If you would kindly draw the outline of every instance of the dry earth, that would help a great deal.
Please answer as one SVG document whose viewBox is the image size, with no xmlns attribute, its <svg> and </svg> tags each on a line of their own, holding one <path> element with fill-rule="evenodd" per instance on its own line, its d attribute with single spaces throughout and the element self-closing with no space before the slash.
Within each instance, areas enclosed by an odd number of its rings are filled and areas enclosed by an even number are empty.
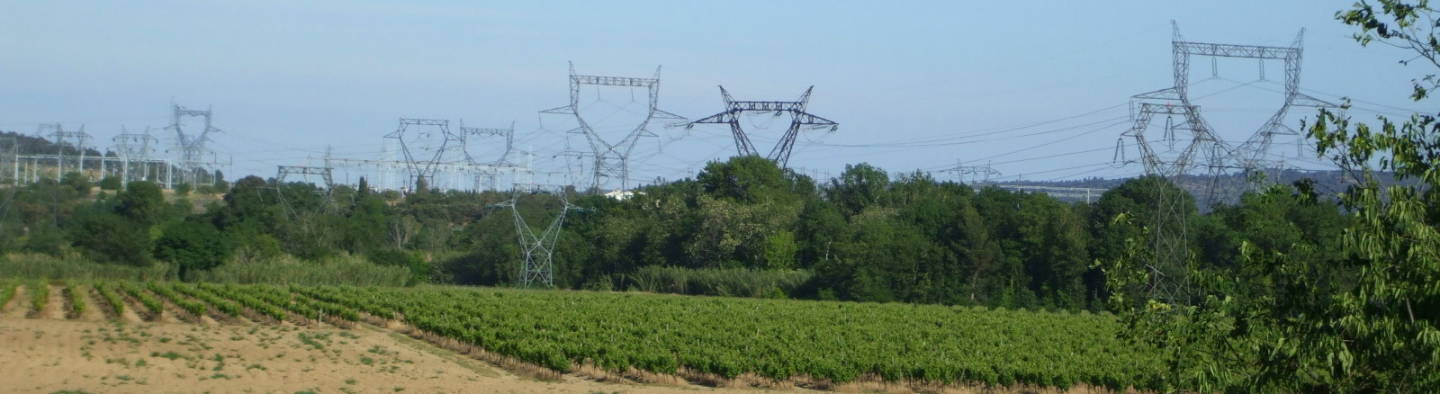
<svg viewBox="0 0 1440 394">
<path fill-rule="evenodd" d="M 352 330 L 296 327 L 285 325 L 214 325 L 107 322 L 0 318 L 0 383 L 1 391 L 44 393 L 73 390 L 96 393 L 234 392 L 259 393 L 329 392 L 448 393 L 462 392 L 529 393 L 574 393 L 757 392 L 753 390 L 714 389 L 698 386 L 669 386 L 601 383 L 568 376 L 555 383 L 519 377 L 469 358 L 403 335 L 364 325 Z"/>
</svg>

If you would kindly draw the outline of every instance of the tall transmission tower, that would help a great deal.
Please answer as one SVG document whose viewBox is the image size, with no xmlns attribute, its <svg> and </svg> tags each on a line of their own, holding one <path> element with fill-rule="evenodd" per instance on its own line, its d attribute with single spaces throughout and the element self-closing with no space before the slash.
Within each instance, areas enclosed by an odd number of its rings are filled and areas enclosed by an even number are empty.
<svg viewBox="0 0 1440 394">
<path fill-rule="evenodd" d="M 569 84 L 570 104 L 540 111 L 541 114 L 552 114 L 573 115 L 579 126 L 571 132 L 584 134 L 591 148 L 591 154 L 594 161 L 592 181 L 592 185 L 597 188 L 603 187 L 607 180 L 618 179 L 622 190 L 628 189 L 629 179 L 629 162 L 631 153 L 641 137 L 658 137 L 647 128 L 653 119 L 685 120 L 684 118 L 669 112 L 658 109 L 658 102 L 660 82 L 660 67 L 657 67 L 653 78 L 645 78 L 587 75 L 577 74 L 571 62 L 570 67 Z M 580 91 L 582 86 L 645 88 L 648 92 L 648 102 L 644 118 L 627 134 L 618 140 L 608 141 L 600 136 L 594 128 L 580 112 Z"/>
<path fill-rule="evenodd" d="M 570 211 L 577 211 L 581 209 L 571 204 L 566 197 L 564 188 L 556 193 L 562 204 L 560 212 L 552 219 L 547 227 L 538 235 L 527 223 L 518 208 L 518 192 L 514 193 L 509 201 L 491 205 L 490 208 L 508 209 L 512 214 L 521 247 L 523 258 L 519 271 L 519 284 L 521 288 L 541 287 L 554 288 L 554 267 L 553 258 L 557 242 L 566 217 Z"/>
<path fill-rule="evenodd" d="M 739 156 L 760 155 L 739 122 L 746 112 L 772 113 L 776 116 L 788 113 L 791 117 L 791 123 L 781 138 L 765 157 L 776 162 L 782 167 L 787 166 L 790 155 L 801 128 L 823 129 L 828 128 L 832 132 L 838 128 L 838 123 L 807 112 L 808 101 L 814 88 L 808 87 L 797 101 L 746 101 L 734 100 L 724 87 L 719 86 L 726 111 L 688 123 L 686 128 L 690 128 L 697 124 L 729 124 Z"/>
<path fill-rule="evenodd" d="M 395 131 L 384 136 L 399 141 L 409 175 L 409 183 L 413 186 L 422 179 L 428 184 L 433 184 L 433 177 L 437 169 L 444 161 L 447 155 L 458 149 L 463 152 L 464 137 L 451 131 L 448 120 L 400 118 L 399 125 Z"/>
<path fill-rule="evenodd" d="M 962 183 L 974 185 L 977 184 L 992 184 L 992 177 L 997 177 L 1003 174 L 988 164 L 971 166 L 959 163 L 954 167 L 940 171 L 945 172 L 955 173 L 958 180 Z"/>
<path fill-rule="evenodd" d="M 59 122 L 40 126 L 40 132 L 49 131 L 45 136 L 50 137 L 56 144 L 57 181 L 65 175 L 65 156 L 67 148 L 74 151 L 76 155 L 72 171 L 83 174 L 87 143 L 92 137 L 86 132 L 83 124 L 78 131 L 67 131 Z"/>
<path fill-rule="evenodd" d="M 276 183 L 285 184 L 291 176 L 299 176 L 307 180 L 311 176 L 319 176 L 327 190 L 333 188 L 332 167 L 308 166 L 300 166 L 278 165 L 277 170 Z"/>
<path fill-rule="evenodd" d="M 213 156 L 207 161 L 207 153 L 211 153 L 206 147 L 206 142 L 210 140 L 210 134 L 222 132 L 213 125 L 213 113 L 211 109 L 199 110 L 186 108 L 180 105 L 172 105 L 172 124 L 166 128 L 173 129 L 176 134 L 176 144 L 175 149 L 178 154 L 178 164 L 184 172 L 181 177 L 182 182 L 192 184 L 196 183 L 197 177 L 200 172 L 207 172 L 207 166 L 216 163 Z M 185 129 L 185 120 L 190 118 L 199 118 L 202 125 L 198 132 L 193 130 L 189 131 Z"/>
<path fill-rule="evenodd" d="M 127 184 L 136 179 L 131 165 L 138 165 L 140 174 L 139 180 L 150 179 L 150 162 L 156 146 L 160 143 L 150 133 L 148 126 L 143 133 L 133 133 L 122 128 L 121 133 L 112 139 L 112 144 L 122 163 L 120 175 L 123 184 Z"/>
<path fill-rule="evenodd" d="M 1116 148 L 1116 161 L 1135 162 L 1125 158 L 1125 139 L 1132 139 L 1146 174 L 1164 180 L 1155 189 L 1156 210 L 1151 226 L 1152 260 L 1149 266 L 1152 273 L 1148 291 L 1152 297 L 1177 302 L 1190 302 L 1189 279 L 1184 268 L 1190 258 L 1186 204 L 1192 197 L 1186 190 L 1186 180 L 1201 177 L 1206 180 L 1203 193 L 1196 199 L 1199 206 L 1208 207 L 1220 201 L 1221 179 L 1231 170 L 1253 171 L 1262 164 L 1275 135 L 1299 135 L 1282 122 L 1290 108 L 1297 106 L 1330 106 L 1330 104 L 1298 92 L 1303 28 L 1290 47 L 1224 44 L 1188 41 L 1183 38 L 1176 23 L 1172 21 L 1173 86 L 1132 96 L 1132 127 L 1121 135 Z M 1286 71 L 1284 100 L 1280 108 L 1241 146 L 1232 146 L 1219 137 L 1201 114 L 1201 108 L 1193 103 L 1189 93 L 1191 57 L 1258 59 L 1263 79 L 1263 61 L 1282 60 Z M 1155 141 L 1147 132 L 1158 114 L 1166 117 L 1161 140 L 1173 149 L 1178 141 L 1184 145 L 1164 154 L 1151 143 Z M 1204 170 L 1204 175 L 1190 175 L 1191 170 Z"/>
<path fill-rule="evenodd" d="M 459 127 L 464 146 L 465 160 L 469 163 L 477 166 L 476 175 L 476 185 L 480 185 L 482 181 L 488 190 L 497 190 L 497 178 L 503 170 L 510 167 L 513 179 L 515 164 L 512 160 L 514 136 L 514 121 L 509 128 L 489 128 L 465 127 L 462 119 Z M 494 161 L 484 161 L 476 159 L 470 152 L 470 137 L 495 137 L 504 139 L 504 149 Z"/>
</svg>

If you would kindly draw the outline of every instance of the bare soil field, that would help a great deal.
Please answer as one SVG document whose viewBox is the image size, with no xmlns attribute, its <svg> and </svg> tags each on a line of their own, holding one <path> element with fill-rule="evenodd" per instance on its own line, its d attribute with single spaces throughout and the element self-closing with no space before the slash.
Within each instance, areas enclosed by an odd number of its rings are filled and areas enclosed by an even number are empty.
<svg viewBox="0 0 1440 394">
<path fill-rule="evenodd" d="M 0 318 L 0 385 L 7 392 L 49 393 L 68 390 L 96 393 L 242 392 L 249 393 L 339 392 L 502 393 L 590 393 L 757 392 L 743 389 L 719 389 L 700 386 L 651 385 L 603 383 L 565 375 L 560 381 L 543 381 L 515 375 L 476 360 L 391 331 L 363 324 L 354 329 L 296 327 L 292 325 L 138 323 L 11 318 Z"/>
</svg>

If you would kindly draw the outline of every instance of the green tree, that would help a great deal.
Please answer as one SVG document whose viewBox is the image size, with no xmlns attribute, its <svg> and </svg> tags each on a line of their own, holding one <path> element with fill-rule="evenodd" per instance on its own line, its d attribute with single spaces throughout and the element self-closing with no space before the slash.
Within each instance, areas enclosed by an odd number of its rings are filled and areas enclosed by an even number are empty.
<svg viewBox="0 0 1440 394">
<path fill-rule="evenodd" d="M 155 241 L 154 254 L 156 258 L 177 265 L 181 278 L 186 278 L 191 272 L 211 269 L 220 265 L 228 259 L 232 249 L 225 236 L 209 222 L 194 220 L 186 220 L 165 226 L 160 237 Z"/>
<path fill-rule="evenodd" d="M 850 215 L 857 214 L 872 204 L 877 202 L 889 184 L 889 179 L 884 171 L 865 163 L 853 165 L 846 165 L 845 170 L 837 180 L 833 180 L 830 190 L 830 199 Z"/>
<path fill-rule="evenodd" d="M 1307 128 L 1320 154 L 1338 163 L 1355 183 L 1339 196 L 1339 206 L 1349 213 L 1336 251 L 1323 243 L 1324 232 L 1334 232 L 1333 221 L 1308 217 L 1326 209 L 1311 185 L 1303 183 L 1248 197 L 1243 209 L 1228 214 L 1241 231 L 1237 268 L 1218 270 L 1192 265 L 1190 271 L 1204 297 L 1195 304 L 1169 304 L 1151 299 L 1141 307 L 1119 296 L 1111 299 L 1130 325 L 1132 337 L 1161 344 L 1171 371 L 1169 386 L 1197 388 L 1202 391 L 1347 392 L 1440 392 L 1440 275 L 1440 150 L 1440 126 L 1435 115 L 1416 114 L 1397 122 L 1381 115 L 1377 125 L 1356 122 L 1340 113 L 1323 110 Z M 1407 65 L 1417 60 L 1428 67 L 1440 67 L 1440 39 L 1432 33 L 1440 24 L 1440 16 L 1424 1 L 1378 0 L 1379 8 L 1363 0 L 1336 18 L 1359 29 L 1355 38 L 1362 46 L 1378 41 L 1411 51 Z M 1124 287 L 1149 280 L 1144 245 L 1131 237 L 1120 258 L 1104 265 L 1112 285 Z M 1413 81 L 1411 99 L 1421 103 L 1440 83 L 1433 70 Z M 1399 182 L 1382 187 L 1382 176 L 1398 177 Z"/>
<path fill-rule="evenodd" d="M 91 184 L 85 175 L 79 172 L 71 172 L 65 174 L 62 180 L 62 183 L 74 191 L 75 194 L 80 197 L 85 197 L 90 195 L 92 185 Z"/>
<path fill-rule="evenodd" d="M 724 162 L 709 162 L 696 178 L 707 194 L 720 198 L 726 198 L 749 203 L 785 198 L 781 196 L 792 191 L 793 182 L 787 178 L 786 173 L 772 161 L 758 156 L 738 156 Z"/>
<path fill-rule="evenodd" d="M 213 183 L 210 185 L 213 193 L 224 193 L 228 192 L 229 187 L 229 183 L 224 179 L 224 173 L 217 169 L 214 173 Z"/>
<path fill-rule="evenodd" d="M 154 183 L 142 181 L 136 181 L 128 184 L 125 190 L 117 194 L 118 202 L 116 210 L 118 214 L 134 222 L 148 226 L 161 221 L 167 208 L 160 187 Z"/>
<path fill-rule="evenodd" d="M 101 211 L 94 211 L 82 216 L 76 225 L 69 232 L 71 241 L 90 258 L 100 261 L 107 261 L 139 266 L 147 266 L 153 263 L 150 247 L 152 243 L 146 227 L 115 214 Z"/>
<path fill-rule="evenodd" d="M 123 186 L 121 178 L 119 176 L 111 175 L 112 176 L 107 176 L 101 179 L 99 186 L 104 190 L 118 190 Z"/>
</svg>

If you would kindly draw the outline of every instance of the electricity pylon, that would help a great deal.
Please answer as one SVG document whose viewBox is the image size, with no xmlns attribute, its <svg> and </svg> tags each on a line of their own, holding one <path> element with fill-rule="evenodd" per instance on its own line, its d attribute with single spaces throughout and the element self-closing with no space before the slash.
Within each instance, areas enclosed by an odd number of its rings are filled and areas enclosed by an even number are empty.
<svg viewBox="0 0 1440 394">
<path fill-rule="evenodd" d="M 413 187 L 423 179 L 427 185 L 433 185 L 433 177 L 437 168 L 445 159 L 445 155 L 456 149 L 463 149 L 463 137 L 450 131 L 449 120 L 400 118 L 397 130 L 384 136 L 399 141 L 409 175 L 408 183 Z"/>
<path fill-rule="evenodd" d="M 1187 41 L 1181 36 L 1177 24 L 1172 20 L 1172 58 L 1173 83 L 1171 87 L 1132 96 L 1132 127 L 1121 135 L 1116 148 L 1116 161 L 1133 162 L 1125 159 L 1125 139 L 1132 139 L 1146 174 L 1161 179 L 1155 190 L 1156 211 L 1151 224 L 1151 279 L 1147 290 L 1152 297 L 1173 302 L 1194 302 L 1186 267 L 1191 257 L 1186 219 L 1189 215 L 1185 179 L 1192 170 L 1203 169 L 1206 186 L 1197 203 L 1202 207 L 1209 207 L 1220 201 L 1221 178 L 1227 178 L 1227 171 L 1239 169 L 1248 173 L 1261 166 L 1275 135 L 1299 135 L 1282 122 L 1290 108 L 1297 106 L 1325 107 L 1333 105 L 1298 92 L 1303 28 L 1290 47 L 1224 44 Z M 1190 59 L 1194 57 L 1258 59 L 1262 77 L 1264 60 L 1282 60 L 1286 69 L 1284 100 L 1280 108 L 1241 146 L 1232 146 L 1219 137 L 1202 116 L 1200 107 L 1194 104 L 1189 94 Z M 1178 141 L 1184 145 L 1164 155 L 1152 145 L 1153 140 L 1146 132 L 1157 114 L 1165 116 L 1162 141 L 1173 149 Z"/>
<path fill-rule="evenodd" d="M 140 165 L 140 180 L 150 180 L 150 172 L 151 156 L 159 142 L 156 138 L 150 135 L 150 130 L 148 126 L 143 133 L 132 133 L 122 128 L 122 132 L 111 140 L 116 152 L 122 160 L 121 179 L 123 185 L 135 180 L 131 167 L 132 163 Z"/>
<path fill-rule="evenodd" d="M 992 183 L 992 177 L 997 177 L 1004 174 L 995 169 L 988 163 L 984 165 L 969 166 L 959 163 L 954 167 L 940 171 L 955 173 L 959 182 L 971 185 L 987 185 Z M 968 175 L 969 182 L 966 181 Z"/>
<path fill-rule="evenodd" d="M 181 179 L 183 183 L 195 184 L 198 173 L 206 170 L 206 164 L 214 164 L 215 160 L 206 161 L 205 156 L 208 151 L 205 145 L 210 139 L 210 134 L 221 132 L 221 130 L 213 126 L 213 113 L 211 109 L 201 110 L 189 109 L 179 105 L 172 105 L 172 124 L 166 128 L 175 130 L 176 136 L 176 150 L 179 155 L 178 164 L 184 171 Z M 197 133 L 187 133 L 182 123 L 185 118 L 202 118 L 204 127 Z"/>
<path fill-rule="evenodd" d="M 788 113 L 791 117 L 791 123 L 781 138 L 765 157 L 779 164 L 782 168 L 786 166 L 801 127 L 820 128 L 829 128 L 832 133 L 838 128 L 838 123 L 806 112 L 813 86 L 807 88 L 797 101 L 746 101 L 734 100 L 724 87 L 719 86 L 726 111 L 685 124 L 688 129 L 697 124 L 729 124 L 739 156 L 759 155 L 749 137 L 740 125 L 740 119 L 747 112 L 773 113 L 777 116 Z"/>
<path fill-rule="evenodd" d="M 648 130 L 649 124 L 655 119 L 685 120 L 684 118 L 669 112 L 658 109 L 658 99 L 660 83 L 660 67 L 657 67 L 653 78 L 582 75 L 576 73 L 572 62 L 570 66 L 569 84 L 570 104 L 540 111 L 541 114 L 557 114 L 572 115 L 579 125 L 570 132 L 585 135 L 590 146 L 594 162 L 592 180 L 592 185 L 597 188 L 604 186 L 607 179 L 619 179 L 621 190 L 627 189 L 629 180 L 629 162 L 631 153 L 641 137 L 657 137 L 654 133 Z M 607 141 L 598 134 L 580 111 L 579 98 L 581 86 L 596 86 L 644 88 L 648 91 L 648 101 L 645 116 L 628 134 L 615 141 Z"/>
<path fill-rule="evenodd" d="M 515 224 L 523 257 L 519 272 L 519 286 L 523 288 L 539 287 L 554 288 L 554 267 L 553 258 L 557 242 L 566 217 L 571 210 L 581 210 L 569 202 L 565 195 L 565 190 L 561 189 L 556 193 L 562 204 L 561 210 L 551 221 L 544 231 L 537 235 L 518 210 L 518 193 L 514 193 L 509 201 L 490 205 L 490 208 L 501 208 L 510 210 Z"/>
<path fill-rule="evenodd" d="M 87 148 L 86 143 L 90 140 L 91 136 L 84 130 L 83 124 L 78 131 L 66 131 L 60 123 L 55 123 L 51 125 L 42 125 L 42 129 L 47 129 L 51 130 L 47 136 L 51 137 L 55 143 L 57 148 L 56 160 L 57 164 L 57 180 L 63 178 L 65 174 L 64 155 L 67 146 L 73 148 L 77 154 L 74 171 L 84 175 L 84 162 Z"/>
<path fill-rule="evenodd" d="M 308 179 L 311 176 L 319 176 L 327 189 L 333 189 L 334 184 L 332 175 L 333 168 L 326 166 L 300 166 L 278 165 L 277 170 L 276 183 L 282 185 L 287 182 L 287 178 L 291 176 L 300 176 L 304 179 Z"/>
<path fill-rule="evenodd" d="M 511 156 L 513 152 L 514 130 L 514 121 L 509 128 L 485 128 L 465 127 L 462 119 L 459 124 L 461 143 L 465 146 L 464 153 L 465 159 L 468 163 L 477 166 L 475 184 L 480 186 L 482 177 L 488 190 L 498 190 L 496 180 L 500 172 L 506 169 L 513 169 L 517 164 L 511 161 Z M 504 139 L 504 149 L 497 159 L 491 161 L 481 161 L 470 154 L 470 137 L 496 137 Z M 516 171 L 511 170 L 512 179 Z"/>
</svg>

